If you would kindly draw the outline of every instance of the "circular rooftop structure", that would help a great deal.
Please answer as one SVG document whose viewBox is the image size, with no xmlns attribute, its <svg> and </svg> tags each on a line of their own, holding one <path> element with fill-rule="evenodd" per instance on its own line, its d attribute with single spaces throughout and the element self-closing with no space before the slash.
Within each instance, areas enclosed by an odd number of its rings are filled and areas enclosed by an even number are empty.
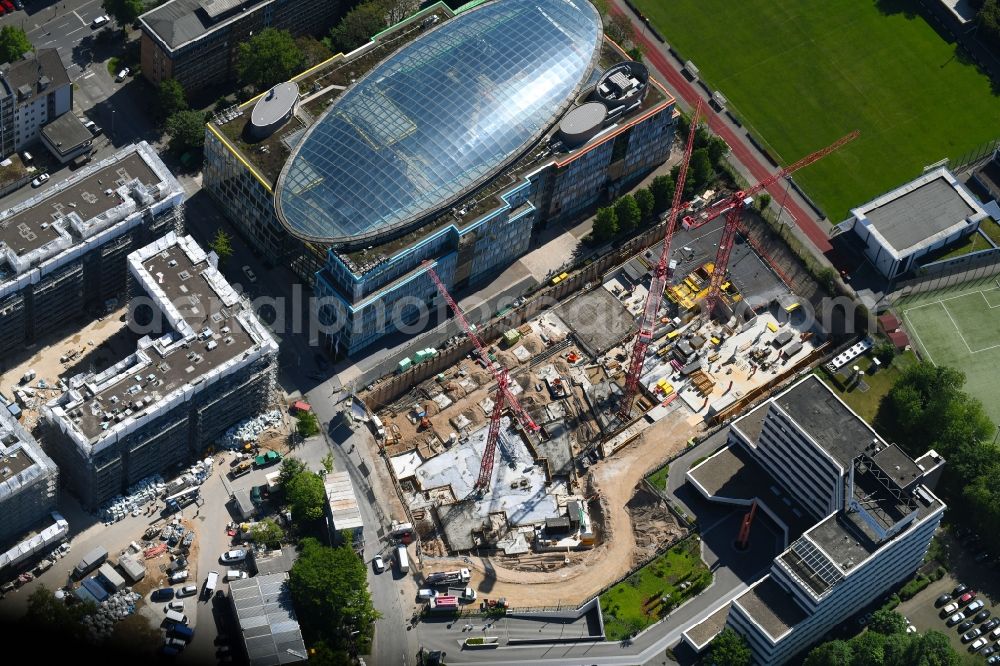
<svg viewBox="0 0 1000 666">
<path fill-rule="evenodd" d="M 559 126 L 559 133 L 562 140 L 570 147 L 575 147 L 589 140 L 600 131 L 608 115 L 607 109 L 603 103 L 592 101 L 575 108 L 565 115 Z"/>
<path fill-rule="evenodd" d="M 634 61 L 626 61 L 614 65 L 602 74 L 593 93 L 594 98 L 603 103 L 609 110 L 614 111 L 620 107 L 628 107 L 641 101 L 646 95 L 649 83 L 649 75 L 648 70 L 644 64 Z"/>
<path fill-rule="evenodd" d="M 385 241 L 415 228 L 497 174 L 542 138 L 570 105 L 597 64 L 602 38 L 601 18 L 589 0 L 494 0 L 446 21 L 389 56 L 336 99 L 296 146 L 279 176 L 275 190 L 277 217 L 290 232 L 302 239 L 350 247 Z"/>
<path fill-rule="evenodd" d="M 263 139 L 270 135 L 290 118 L 294 112 L 298 99 L 298 85 L 293 82 L 284 82 L 273 87 L 256 102 L 252 110 L 250 122 L 247 129 L 253 139 Z"/>
</svg>

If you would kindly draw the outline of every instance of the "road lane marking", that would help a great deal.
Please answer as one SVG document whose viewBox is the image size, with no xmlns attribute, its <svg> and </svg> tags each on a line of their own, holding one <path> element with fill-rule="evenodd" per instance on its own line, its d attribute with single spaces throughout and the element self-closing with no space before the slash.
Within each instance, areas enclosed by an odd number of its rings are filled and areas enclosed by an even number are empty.
<svg viewBox="0 0 1000 666">
<path fill-rule="evenodd" d="M 84 28 L 85 27 L 81 26 L 67 33 L 66 34 L 67 38 L 68 36 L 80 31 L 84 29 Z"/>
</svg>

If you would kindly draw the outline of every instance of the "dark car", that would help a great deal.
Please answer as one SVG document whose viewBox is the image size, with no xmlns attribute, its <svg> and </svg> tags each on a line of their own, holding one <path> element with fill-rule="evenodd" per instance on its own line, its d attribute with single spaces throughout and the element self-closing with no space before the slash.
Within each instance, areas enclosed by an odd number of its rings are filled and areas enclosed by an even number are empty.
<svg viewBox="0 0 1000 666">
<path fill-rule="evenodd" d="M 952 600 L 952 596 L 948 594 L 943 594 L 937 598 L 935 602 L 935 606 L 939 607 L 943 606 L 948 603 Z"/>
<path fill-rule="evenodd" d="M 973 628 L 968 631 L 962 635 L 962 642 L 969 642 L 973 640 L 981 635 L 981 631 L 977 628 Z"/>
<path fill-rule="evenodd" d="M 1000 618 L 993 618 L 983 625 L 982 630 L 985 633 L 991 631 L 1000 625 Z"/>
<path fill-rule="evenodd" d="M 968 587 L 964 585 L 960 584 L 952 591 L 952 597 L 957 597 L 968 591 Z"/>
<path fill-rule="evenodd" d="M 971 629 L 976 623 L 973 620 L 969 619 L 958 625 L 957 629 L 959 633 L 965 632 Z"/>
<path fill-rule="evenodd" d="M 176 591 L 172 588 L 162 588 L 153 592 L 151 596 L 151 601 L 155 602 L 168 601 L 172 600 Z"/>
<path fill-rule="evenodd" d="M 995 653 L 999 649 L 995 646 L 987 646 L 978 652 L 981 656 L 986 657 Z"/>
<path fill-rule="evenodd" d="M 978 623 L 985 622 L 991 615 L 991 611 L 988 609 L 983 609 L 977 613 L 974 617 L 974 621 Z"/>
</svg>

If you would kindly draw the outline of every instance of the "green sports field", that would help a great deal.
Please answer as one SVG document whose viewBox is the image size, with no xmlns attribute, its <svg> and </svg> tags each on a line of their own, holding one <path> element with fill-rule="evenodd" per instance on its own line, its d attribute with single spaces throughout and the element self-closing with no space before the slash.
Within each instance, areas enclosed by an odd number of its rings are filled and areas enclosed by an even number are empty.
<svg viewBox="0 0 1000 666">
<path fill-rule="evenodd" d="M 919 3 L 893 0 L 633 0 L 683 58 L 695 62 L 705 82 L 728 97 L 730 105 L 783 165 L 826 145 L 855 128 L 862 132 L 855 142 L 794 176 L 834 223 L 847 218 L 848 210 L 918 175 L 924 166 L 946 157 L 954 159 L 1000 135 L 1000 98 L 992 91 L 989 79 L 961 60 L 954 45 L 946 42 L 919 14 L 909 13 Z"/>
<path fill-rule="evenodd" d="M 991 277 L 977 282 L 909 297 L 896 304 L 910 338 L 923 352 L 924 358 L 935 364 L 953 367 L 963 371 L 967 377 L 966 390 L 982 401 L 987 412 L 996 424 L 1000 424 L 1000 402 L 996 398 L 996 379 L 1000 374 L 1000 290 L 996 278 Z"/>
</svg>

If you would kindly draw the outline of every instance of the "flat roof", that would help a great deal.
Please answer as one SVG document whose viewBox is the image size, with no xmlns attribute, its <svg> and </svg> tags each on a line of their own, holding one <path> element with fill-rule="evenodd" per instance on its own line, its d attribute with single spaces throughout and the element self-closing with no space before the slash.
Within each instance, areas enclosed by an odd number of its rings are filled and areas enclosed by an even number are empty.
<svg viewBox="0 0 1000 666">
<path fill-rule="evenodd" d="M 287 574 L 275 573 L 231 581 L 229 595 L 236 614 L 237 623 L 245 644 L 251 666 L 269 666 L 306 661 L 308 657 L 298 622 L 295 613 L 287 580 Z"/>
<path fill-rule="evenodd" d="M 43 451 L 36 441 L 7 410 L 6 406 L 0 405 L 0 503 L 40 477 L 56 472 L 56 466 Z"/>
<path fill-rule="evenodd" d="M 74 113 L 65 113 L 43 127 L 41 133 L 56 150 L 62 155 L 66 155 L 81 146 L 93 140 L 93 135 Z"/>
<path fill-rule="evenodd" d="M 325 487 L 328 503 L 332 518 L 334 529 L 338 530 L 363 528 L 363 524 L 357 498 L 348 472 L 334 472 L 327 475 L 325 481 Z"/>
<path fill-rule="evenodd" d="M 278 349 L 274 340 L 193 239 L 170 232 L 165 237 L 128 255 L 130 272 L 163 313 L 162 325 L 150 325 L 151 332 L 141 340 L 135 352 L 102 373 L 76 376 L 70 380 L 70 390 L 56 401 L 62 406 L 62 417 L 72 423 L 72 428 L 92 442 L 132 419 L 157 413 L 165 403 L 190 387 L 213 381 L 221 371 Z"/>
<path fill-rule="evenodd" d="M 883 446 L 888 446 L 871 428 L 846 405 L 815 375 L 810 375 L 772 400 L 783 410 L 811 437 L 846 470 L 850 467 L 852 460 L 876 440 Z"/>
<path fill-rule="evenodd" d="M 228 25 L 240 18 L 245 17 L 248 11 L 256 10 L 276 0 L 170 0 L 165 3 L 143 14 L 139 18 L 143 25 L 171 50 L 175 49 L 208 33 Z M 244 11 L 236 12 L 225 18 L 219 17 L 241 6 Z"/>
<path fill-rule="evenodd" d="M 732 602 L 741 607 L 751 619 L 760 625 L 775 641 L 796 625 L 805 619 L 806 613 L 793 600 L 792 596 L 768 575 Z"/>
<path fill-rule="evenodd" d="M 907 255 L 966 225 L 968 220 L 977 220 L 985 217 L 985 210 L 946 168 L 940 168 L 929 172 L 853 210 L 854 217 L 860 222 L 867 221 L 888 247 L 899 256 Z"/>
<path fill-rule="evenodd" d="M 888 476 L 901 488 L 906 488 L 919 479 L 923 472 L 914 460 L 896 446 L 891 445 L 881 449 L 871 457 L 881 471 Z"/>
<path fill-rule="evenodd" d="M 690 627 L 684 631 L 684 635 L 688 642 L 692 644 L 695 649 L 700 651 L 704 647 L 713 639 L 725 628 L 731 605 L 731 602 L 725 604 L 700 622 Z"/>
<path fill-rule="evenodd" d="M 101 217 L 124 216 L 144 207 L 129 191 L 121 189 L 136 179 L 149 189 L 166 184 L 172 189 L 177 183 L 166 183 L 169 175 L 162 163 L 163 173 L 158 174 L 146 160 L 157 159 L 147 145 L 139 144 L 122 150 L 111 157 L 75 174 L 69 179 L 56 183 L 44 192 L 0 213 L 0 245 L 12 255 L 19 258 L 41 250 L 54 241 L 60 241 L 57 249 L 65 250 L 83 240 L 72 222 L 77 219 L 84 225 Z M 9 255 L 0 281 L 28 268 L 14 266 Z"/>
</svg>

